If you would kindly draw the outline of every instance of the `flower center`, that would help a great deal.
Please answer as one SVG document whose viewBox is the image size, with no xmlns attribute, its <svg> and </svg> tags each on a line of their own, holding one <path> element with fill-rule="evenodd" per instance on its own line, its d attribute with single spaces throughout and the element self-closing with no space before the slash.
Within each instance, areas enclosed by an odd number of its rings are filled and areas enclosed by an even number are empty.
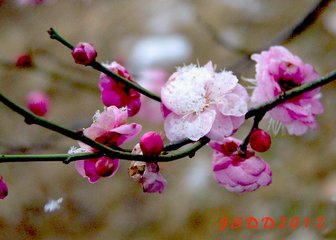
<svg viewBox="0 0 336 240">
<path fill-rule="evenodd" d="M 98 175 L 102 177 L 106 177 L 111 175 L 113 173 L 114 169 L 114 165 L 112 161 L 108 159 L 104 158 L 100 158 L 95 164 L 95 170 Z"/>
<path fill-rule="evenodd" d="M 301 85 L 296 83 L 292 80 L 294 79 L 287 79 L 281 78 L 278 80 L 278 84 L 279 84 L 282 91 L 283 92 L 290 90 L 298 86 L 299 86 Z"/>
</svg>

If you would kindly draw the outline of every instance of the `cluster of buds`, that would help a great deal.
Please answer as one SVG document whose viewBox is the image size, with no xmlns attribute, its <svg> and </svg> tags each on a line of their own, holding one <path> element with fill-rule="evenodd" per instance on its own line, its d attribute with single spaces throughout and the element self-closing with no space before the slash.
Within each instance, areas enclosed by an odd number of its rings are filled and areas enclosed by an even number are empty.
<svg viewBox="0 0 336 240">
<path fill-rule="evenodd" d="M 130 166 L 128 171 L 131 178 L 137 181 L 143 186 L 143 191 L 148 193 L 152 193 L 156 192 L 161 193 L 164 191 L 166 185 L 166 181 L 159 171 L 159 166 L 157 163 L 153 163 L 137 161 L 133 161 Z M 134 147 L 132 152 L 136 154 L 142 154 L 145 156 L 158 156 L 162 151 L 164 146 L 162 138 L 158 133 L 151 131 L 146 133 L 141 137 L 140 141 L 141 142 Z"/>
</svg>

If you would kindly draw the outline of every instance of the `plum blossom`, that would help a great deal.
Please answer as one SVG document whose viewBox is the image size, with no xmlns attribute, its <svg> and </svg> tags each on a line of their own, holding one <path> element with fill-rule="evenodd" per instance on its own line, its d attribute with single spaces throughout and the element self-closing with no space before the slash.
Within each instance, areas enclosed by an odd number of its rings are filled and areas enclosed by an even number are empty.
<svg viewBox="0 0 336 240">
<path fill-rule="evenodd" d="M 271 184 L 272 180 L 272 172 L 269 164 L 262 159 L 254 155 L 254 153 L 249 148 L 247 151 L 246 156 L 241 156 L 239 150 L 240 140 L 229 137 L 222 142 L 211 141 L 209 144 L 214 151 L 213 156 L 213 163 L 212 161 L 214 175 L 215 179 L 221 186 L 225 187 L 228 191 L 241 193 L 244 192 L 250 192 L 267 185 Z"/>
<path fill-rule="evenodd" d="M 98 142 L 110 147 L 116 147 L 121 145 L 125 142 L 132 140 L 142 129 L 141 125 L 135 123 L 127 124 L 127 108 L 118 109 L 115 105 L 107 108 L 102 112 L 97 111 L 93 118 L 94 120 L 92 125 L 83 131 L 84 135 Z M 114 159 L 104 156 L 99 158 L 76 161 L 75 167 L 81 176 L 88 178 L 89 182 L 93 183 L 97 181 L 102 177 L 112 177 L 117 171 L 119 167 L 119 159 Z M 79 141 L 80 148 L 76 149 L 70 149 L 69 153 L 90 152 L 95 152 L 95 149 Z"/>
<path fill-rule="evenodd" d="M 4 180 L 2 176 L 0 176 L 0 199 L 4 199 L 8 194 L 8 188 L 5 181 Z"/>
<path fill-rule="evenodd" d="M 76 161 L 75 167 L 78 172 L 82 177 L 87 178 L 90 183 L 94 183 L 98 181 L 101 177 L 105 177 L 109 178 L 115 175 L 119 168 L 119 159 L 112 159 L 108 157 L 104 156 L 99 158 Z"/>
<path fill-rule="evenodd" d="M 31 91 L 26 97 L 26 104 L 29 110 L 35 114 L 39 116 L 45 116 L 47 113 L 49 109 L 49 98 L 44 92 L 38 91 Z"/>
<path fill-rule="evenodd" d="M 99 87 L 101 91 L 101 95 L 102 101 L 105 106 L 111 106 L 113 105 L 119 108 L 123 107 L 127 107 L 128 111 L 128 116 L 134 116 L 139 110 L 141 106 L 140 93 L 124 84 L 117 81 L 103 73 L 100 76 Z M 129 81 L 133 81 L 132 77 L 126 69 L 126 68 L 114 61 L 110 64 L 105 66 L 110 70 L 119 75 L 129 80 Z"/>
<path fill-rule="evenodd" d="M 164 129 L 169 140 L 173 141 L 188 138 L 194 141 L 198 141 L 201 137 L 206 136 L 214 140 L 223 141 L 225 137 L 232 135 L 244 122 L 244 116 L 248 109 L 247 103 L 248 101 L 248 94 L 244 87 L 239 84 L 237 77 L 230 72 L 224 71 L 218 73 L 214 71 L 213 62 L 208 62 L 204 67 L 196 67 L 195 65 L 191 65 L 180 68 L 171 76 L 166 84 L 162 87 L 161 96 L 164 112 L 166 116 L 164 122 Z"/>
<path fill-rule="evenodd" d="M 132 161 L 132 162 L 128 170 L 129 176 L 135 180 L 142 185 L 143 189 L 144 192 L 149 193 L 156 193 L 154 192 L 162 193 L 164 190 L 166 186 L 167 181 L 166 180 L 161 174 L 159 171 L 159 167 L 157 163 L 153 163 L 137 161 Z M 132 152 L 133 153 L 142 154 L 139 143 L 134 148 Z"/>
<path fill-rule="evenodd" d="M 300 58 L 294 55 L 285 48 L 280 46 L 273 46 L 268 51 L 264 51 L 259 54 L 253 54 L 251 58 L 257 62 L 256 67 L 256 87 L 253 92 L 251 99 L 254 104 L 256 105 L 264 103 L 285 92 L 293 88 L 315 80 L 320 76 L 314 69 L 312 65 L 304 63 Z M 302 135 L 309 129 L 317 129 L 317 122 L 315 118 L 316 114 L 321 114 L 324 110 L 323 106 L 320 101 L 321 94 L 319 88 L 317 88 L 285 102 L 285 103 L 278 105 L 268 112 L 266 116 L 270 117 L 277 122 L 279 122 L 288 129 L 289 134 L 298 135 Z"/>
<path fill-rule="evenodd" d="M 79 64 L 86 65 L 92 62 L 96 58 L 97 54 L 97 53 L 94 47 L 91 43 L 81 42 L 76 45 L 76 46 L 72 51 L 71 53 L 76 63 Z"/>
</svg>

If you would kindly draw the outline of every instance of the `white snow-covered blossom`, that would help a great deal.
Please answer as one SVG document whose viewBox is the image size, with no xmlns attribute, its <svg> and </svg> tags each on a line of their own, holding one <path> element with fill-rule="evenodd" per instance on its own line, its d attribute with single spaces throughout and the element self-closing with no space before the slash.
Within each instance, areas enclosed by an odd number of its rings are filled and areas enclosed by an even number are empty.
<svg viewBox="0 0 336 240">
<path fill-rule="evenodd" d="M 229 71 L 215 72 L 212 61 L 201 67 L 191 65 L 180 68 L 173 74 L 162 88 L 161 92 L 162 104 L 167 108 L 169 113 L 165 117 L 164 126 L 167 137 L 172 141 L 188 138 L 194 141 L 198 141 L 201 137 L 206 136 L 214 140 L 223 141 L 224 137 L 230 136 L 241 126 L 244 121 L 244 116 L 248 109 L 248 95 L 246 89 L 238 83 L 238 78 Z"/>
</svg>

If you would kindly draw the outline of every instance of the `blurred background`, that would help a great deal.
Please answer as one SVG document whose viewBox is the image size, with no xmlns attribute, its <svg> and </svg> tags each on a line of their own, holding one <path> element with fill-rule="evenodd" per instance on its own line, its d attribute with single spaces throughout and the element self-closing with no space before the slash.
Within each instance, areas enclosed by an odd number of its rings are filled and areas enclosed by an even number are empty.
<svg viewBox="0 0 336 240">
<path fill-rule="evenodd" d="M 145 194 L 139 185 L 128 177 L 127 170 L 129 162 L 123 160 L 118 173 L 113 178 L 103 179 L 92 185 L 77 173 L 73 164 L 65 165 L 61 163 L 3 163 L 0 167 L 0 173 L 6 181 L 9 188 L 9 196 L 0 202 L 0 239 L 200 239 L 282 239 L 301 240 L 336 239 L 336 177 L 335 82 L 322 88 L 325 114 L 318 116 L 319 128 L 301 137 L 280 134 L 274 137 L 271 150 L 261 156 L 270 163 L 273 171 L 273 182 L 270 186 L 251 193 L 239 194 L 231 193 L 217 185 L 212 176 L 211 165 L 211 150 L 207 147 L 199 151 L 193 159 L 184 159 L 161 165 L 162 171 L 168 182 L 166 190 L 163 194 Z M 231 46 L 251 51 L 263 48 L 284 29 L 296 23 L 316 4 L 316 0 L 239 0 L 211 0 L 207 1 L 157 0 L 51 0 L 42 4 L 31 4 L 27 1 L 1 0 L 0 5 L 0 89 L 3 94 L 22 106 L 28 93 L 34 90 L 44 91 L 49 95 L 51 103 L 47 118 L 75 130 L 89 126 L 97 109 L 103 109 L 98 86 L 99 72 L 74 63 L 69 50 L 57 42 L 49 39 L 47 31 L 51 26 L 73 44 L 83 41 L 93 43 L 98 52 L 98 61 L 106 63 L 116 60 L 125 65 L 139 82 L 156 90 L 178 66 L 193 63 L 205 64 L 211 59 L 219 70 L 230 69 L 243 56 Z M 0 154 L 29 154 L 66 153 L 76 142 L 39 127 L 26 125 L 20 116 L 1 104 L 0 109 Z M 332 2 L 315 23 L 299 36 L 286 45 L 292 52 L 313 65 L 323 75 L 336 68 L 336 5 Z M 159 107 L 144 98 L 144 111 L 128 122 L 141 122 L 144 127 L 142 133 L 150 129 L 163 132 Z M 251 216 L 258 218 L 260 227 L 256 229 L 248 229 L 246 222 L 238 229 L 222 228 L 221 219 L 226 217 L 231 221 L 240 216 L 244 219 Z M 261 219 L 266 216 L 273 218 L 278 226 L 281 217 L 287 217 L 285 228 L 263 229 Z M 14 66 L 18 57 L 27 53 L 32 57 L 33 66 L 28 68 L 18 68 Z M 64 198 L 60 209 L 50 213 L 44 211 L 44 206 L 50 199 Z M 254 68 L 252 63 L 249 67 L 241 67 L 234 72 L 241 78 L 254 78 Z M 243 137 L 252 122 L 247 122 L 236 136 Z M 296 216 L 300 219 L 299 226 L 294 228 L 290 226 L 290 220 Z M 324 220 L 321 230 L 316 227 L 318 216 Z M 304 220 L 310 218 L 310 227 L 305 228 Z M 227 44 L 219 44 L 214 37 L 219 38 Z M 151 74 L 158 70 L 160 79 Z M 132 147 L 136 141 L 127 146 Z M 142 118 L 151 115 L 150 119 Z"/>
</svg>

